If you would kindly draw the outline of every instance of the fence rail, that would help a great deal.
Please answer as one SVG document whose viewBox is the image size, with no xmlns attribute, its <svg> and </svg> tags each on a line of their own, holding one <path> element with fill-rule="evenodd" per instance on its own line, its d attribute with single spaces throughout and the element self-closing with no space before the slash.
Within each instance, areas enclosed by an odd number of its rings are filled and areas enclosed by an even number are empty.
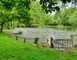
<svg viewBox="0 0 77 60">
<path fill-rule="evenodd" d="M 71 39 L 56 39 L 55 38 L 54 43 L 57 44 L 57 48 L 56 46 L 54 47 L 58 49 L 62 48 L 66 49 L 73 48 L 75 46 L 74 43 L 74 37 L 77 36 L 77 34 L 72 34 L 70 35 Z"/>
<path fill-rule="evenodd" d="M 38 46 L 38 42 L 39 38 L 34 38 L 34 45 L 35 43 L 37 47 Z M 20 38 L 24 39 L 24 43 L 25 43 L 27 38 L 24 38 L 19 36 L 15 36 L 17 41 L 19 37 Z"/>
<path fill-rule="evenodd" d="M 77 34 L 71 34 L 70 37 L 72 38 L 68 39 L 56 39 L 55 38 L 54 43 L 58 45 L 54 47 L 57 48 L 59 49 L 62 48 L 68 49 L 69 48 L 73 48 L 74 47 L 74 43 L 73 39 L 74 41 L 73 37 L 76 36 L 77 36 Z M 17 39 L 22 38 L 24 41 L 23 40 L 24 44 L 26 42 L 26 38 L 21 37 L 19 36 L 15 36 L 16 40 L 19 40 Z M 38 42 L 39 38 L 34 38 L 34 43 L 38 45 Z M 11 36 L 10 32 L 9 34 L 8 32 L 7 36 Z"/>
<path fill-rule="evenodd" d="M 64 49 L 68 49 L 73 47 L 72 44 L 73 46 L 72 41 L 71 39 L 55 39 L 54 42 L 55 45 L 54 48 L 61 49 L 61 48 Z"/>
</svg>

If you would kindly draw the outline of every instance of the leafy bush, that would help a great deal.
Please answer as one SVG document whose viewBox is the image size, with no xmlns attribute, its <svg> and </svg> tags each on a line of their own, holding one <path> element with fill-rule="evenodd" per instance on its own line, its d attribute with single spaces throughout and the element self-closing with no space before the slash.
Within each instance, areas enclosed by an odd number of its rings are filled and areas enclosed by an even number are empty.
<svg viewBox="0 0 77 60">
<path fill-rule="evenodd" d="M 18 31 L 18 34 L 22 34 L 23 32 L 22 31 Z"/>
<path fill-rule="evenodd" d="M 16 32 L 18 33 L 14 33 L 12 34 L 18 35 L 24 33 L 21 31 Z"/>
</svg>

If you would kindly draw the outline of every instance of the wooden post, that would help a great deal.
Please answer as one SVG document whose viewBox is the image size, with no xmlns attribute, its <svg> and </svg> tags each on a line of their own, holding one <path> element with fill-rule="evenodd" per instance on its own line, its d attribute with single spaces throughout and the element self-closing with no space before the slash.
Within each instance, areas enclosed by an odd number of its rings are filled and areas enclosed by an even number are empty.
<svg viewBox="0 0 77 60">
<path fill-rule="evenodd" d="M 18 36 L 16 36 L 16 40 L 18 40 Z"/>
<path fill-rule="evenodd" d="M 59 50 L 59 43 L 58 43 L 58 50 Z M 58 41 L 59 42 L 59 41 Z"/>
<path fill-rule="evenodd" d="M 73 42 L 73 34 L 71 34 L 71 35 L 72 47 L 74 47 Z"/>
<path fill-rule="evenodd" d="M 47 48 L 49 48 L 48 38 L 47 41 Z"/>
<path fill-rule="evenodd" d="M 40 38 L 35 38 L 34 43 L 35 44 L 38 46 L 38 39 Z"/>
<path fill-rule="evenodd" d="M 26 42 L 26 38 L 24 38 L 24 44 Z"/>
<path fill-rule="evenodd" d="M 65 47 L 63 46 L 63 42 L 65 42 L 62 40 L 62 47 Z M 62 49 L 64 49 L 62 48 Z"/>
<path fill-rule="evenodd" d="M 52 36 L 51 38 L 50 45 L 51 43 L 50 48 L 54 48 L 53 40 Z"/>
<path fill-rule="evenodd" d="M 67 49 L 69 48 L 68 44 L 69 46 L 68 41 L 68 39 L 67 42 Z"/>
</svg>

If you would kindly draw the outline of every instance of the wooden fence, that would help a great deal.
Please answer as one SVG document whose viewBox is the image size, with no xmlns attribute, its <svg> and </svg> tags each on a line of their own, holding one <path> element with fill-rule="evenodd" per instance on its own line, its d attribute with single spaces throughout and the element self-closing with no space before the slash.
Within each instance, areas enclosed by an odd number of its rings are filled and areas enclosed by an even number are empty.
<svg viewBox="0 0 77 60">
<path fill-rule="evenodd" d="M 55 39 L 54 42 L 54 48 L 59 50 L 60 49 L 69 49 L 73 47 L 73 43 L 72 39 Z"/>
<path fill-rule="evenodd" d="M 61 49 L 61 48 L 65 49 L 69 49 L 74 47 L 74 43 L 73 39 L 74 41 L 73 37 L 76 36 L 77 36 L 77 34 L 73 35 L 75 34 L 71 34 L 70 37 L 72 38 L 68 39 L 55 39 L 54 42 L 55 46 L 54 44 L 54 48 Z M 17 36 L 15 36 L 16 40 L 19 40 L 17 39 L 21 38 L 25 41 L 22 41 L 25 43 L 26 42 L 26 38 L 21 37 Z M 39 38 L 34 38 L 34 45 L 35 43 L 38 47 L 38 42 Z M 46 42 L 42 42 L 42 46 L 45 45 L 47 45 L 48 48 L 48 43 Z M 10 34 L 7 35 L 10 36 Z"/>
<path fill-rule="evenodd" d="M 54 48 L 61 49 L 62 48 L 66 49 L 74 47 L 73 46 L 73 35 L 71 35 L 71 39 L 56 39 L 54 40 L 54 44 L 58 46 L 54 46 Z M 26 39 L 28 38 L 24 38 L 16 35 L 15 38 L 17 40 L 19 40 L 19 38 L 23 39 L 23 43 L 26 43 Z M 36 44 L 37 47 L 38 45 L 39 38 L 34 38 L 34 43 L 32 44 Z M 42 43 L 42 47 L 48 47 L 48 43 L 46 42 L 40 42 Z M 68 45 L 69 45 L 69 46 L 68 47 Z"/>
<path fill-rule="evenodd" d="M 73 47 L 73 40 L 71 35 L 71 39 L 55 39 L 54 42 L 54 49 L 57 48 L 58 50 L 61 49 L 69 49 Z M 34 43 L 32 43 L 37 45 L 35 46 L 38 46 L 38 42 L 39 38 L 34 38 Z M 26 42 L 26 38 L 19 37 L 20 36 L 15 36 L 17 41 L 19 38 L 22 38 L 24 41 L 23 40 L 24 44 Z M 42 42 L 42 47 L 48 47 L 48 43 L 46 42 Z"/>
<path fill-rule="evenodd" d="M 15 36 L 17 41 L 19 38 L 21 38 L 25 41 L 22 41 L 25 43 L 27 38 L 20 37 L 19 36 Z M 34 38 L 34 43 L 32 43 L 37 45 L 35 46 L 38 46 L 38 42 L 39 38 Z"/>
<path fill-rule="evenodd" d="M 74 38 L 75 36 L 76 38 L 77 34 L 71 34 L 70 37 L 72 38 L 68 39 L 55 39 L 54 41 L 55 45 L 58 45 L 53 48 L 62 49 L 69 49 L 75 47 L 74 42 Z"/>
<path fill-rule="evenodd" d="M 71 35 L 73 42 L 73 47 L 75 47 L 74 41 L 74 37 L 77 37 L 77 34 L 71 34 Z M 76 46 L 77 48 L 77 44 L 76 42 Z M 76 40 L 77 40 L 77 39 L 76 38 Z"/>
</svg>

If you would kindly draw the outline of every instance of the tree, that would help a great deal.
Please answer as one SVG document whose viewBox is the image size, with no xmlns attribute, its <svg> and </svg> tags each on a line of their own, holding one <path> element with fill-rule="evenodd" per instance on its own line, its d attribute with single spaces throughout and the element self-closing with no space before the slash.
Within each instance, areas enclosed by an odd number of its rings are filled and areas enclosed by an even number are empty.
<svg viewBox="0 0 77 60">
<path fill-rule="evenodd" d="M 58 11 L 54 16 L 54 20 L 58 21 L 57 24 L 67 26 L 71 25 L 68 20 L 69 20 L 71 13 L 72 15 L 73 9 L 71 11 L 71 8 L 67 9 L 66 9 L 62 11 Z"/>
<path fill-rule="evenodd" d="M 63 10 L 65 11 L 60 11 L 55 14 L 54 16 L 54 20 L 53 21 L 55 20 L 59 22 L 56 23 L 62 25 L 67 26 L 73 26 L 71 27 L 75 29 L 76 27 L 77 29 L 77 9 L 75 8 L 71 8 L 67 9 Z"/>
<path fill-rule="evenodd" d="M 1 33 L 3 29 L 3 25 L 7 22 L 12 20 L 14 15 L 9 11 L 6 12 L 6 10 L 4 8 L 0 10 L 0 19 L 1 27 L 1 31 L 0 31 Z"/>
<path fill-rule="evenodd" d="M 72 12 L 69 17 L 68 21 L 72 26 L 73 28 L 77 28 L 77 9 L 74 8 Z"/>
<path fill-rule="evenodd" d="M 30 17 L 29 18 L 30 14 L 29 16 L 28 11 L 30 8 L 29 9 L 30 0 L 0 0 L 0 17 L 1 29 L 1 33 L 3 29 L 3 26 L 6 22 L 11 21 L 15 19 L 16 20 L 24 20 L 21 22 L 27 21 L 28 21 L 28 20 Z M 29 23 L 28 22 L 28 24 L 29 24 Z"/>
<path fill-rule="evenodd" d="M 49 23 L 48 20 L 49 22 L 51 18 L 47 17 L 51 15 L 46 14 L 42 9 L 40 3 L 35 1 L 32 1 L 30 7 L 30 12 L 32 20 L 31 21 L 31 25 L 34 26 L 44 26 L 44 25 Z M 37 7 L 38 7 L 38 8 L 37 9 Z"/>
<path fill-rule="evenodd" d="M 45 19 L 45 25 L 52 25 L 53 16 L 48 14 L 46 14 Z"/>
</svg>

